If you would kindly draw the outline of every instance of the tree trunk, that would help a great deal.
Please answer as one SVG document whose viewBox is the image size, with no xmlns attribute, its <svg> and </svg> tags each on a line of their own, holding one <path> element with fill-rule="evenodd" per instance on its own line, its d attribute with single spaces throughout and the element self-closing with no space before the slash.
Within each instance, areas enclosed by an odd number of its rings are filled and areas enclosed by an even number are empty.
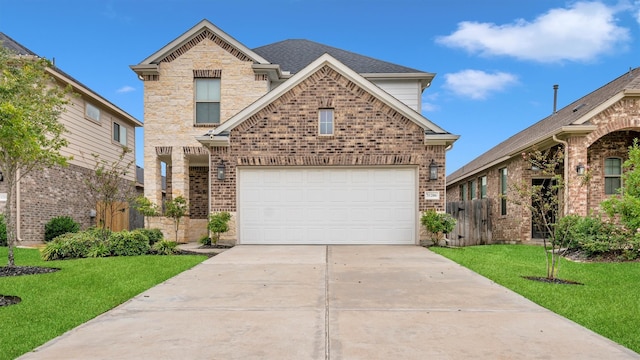
<svg viewBox="0 0 640 360">
<path fill-rule="evenodd" d="M 5 174 L 7 181 L 8 188 L 7 191 L 7 198 L 5 216 L 7 236 L 8 258 L 7 266 L 11 267 L 15 266 L 14 253 L 14 248 L 16 240 L 16 228 L 14 212 L 16 208 L 14 205 L 15 200 L 14 191 L 16 183 L 16 175 L 14 171 L 9 170 L 9 173 Z"/>
</svg>

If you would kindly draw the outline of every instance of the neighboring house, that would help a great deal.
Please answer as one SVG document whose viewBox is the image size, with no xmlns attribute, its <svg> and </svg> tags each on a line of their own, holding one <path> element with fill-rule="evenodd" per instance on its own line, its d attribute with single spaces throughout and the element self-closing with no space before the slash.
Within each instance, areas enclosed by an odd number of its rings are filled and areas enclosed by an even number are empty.
<svg viewBox="0 0 640 360">
<path fill-rule="evenodd" d="M 475 198 L 487 198 L 492 200 L 492 233 L 494 241 L 526 241 L 543 237 L 531 223 L 531 214 L 507 199 L 515 195 L 510 187 L 517 182 L 523 182 L 540 185 L 544 184 L 544 179 L 528 162 L 523 160 L 522 153 L 535 149 L 544 150 L 555 146 L 566 147 L 563 172 L 566 184 L 565 192 L 566 206 L 564 210 L 568 214 L 586 215 L 592 212 L 598 212 L 600 203 L 617 192 L 621 185 L 622 163 L 628 158 L 628 148 L 635 138 L 640 138 L 640 68 L 630 70 L 611 82 L 572 103 L 503 142 L 451 174 L 447 178 L 447 201 L 471 200 Z M 581 176 L 588 171 L 590 178 L 589 184 L 584 185 Z"/>
<path fill-rule="evenodd" d="M 17 184 L 16 204 L 17 236 L 20 244 L 31 242 L 39 242 L 44 240 L 44 226 L 51 218 L 64 215 L 72 217 L 85 228 L 96 224 L 95 206 L 86 201 L 84 179 L 93 172 L 95 161 L 92 154 L 97 154 L 103 160 L 110 162 L 117 160 L 121 154 L 123 145 L 135 150 L 135 127 L 141 127 L 142 123 L 58 68 L 54 66 L 47 70 L 59 86 L 71 86 L 73 94 L 69 96 L 70 103 L 60 117 L 59 121 L 66 127 L 68 144 L 60 153 L 71 158 L 67 167 L 55 167 L 29 173 Z M 4 34 L 0 32 L 0 45 L 11 50 L 20 56 L 39 56 Z M 125 157 L 127 162 L 135 159 L 134 150 Z M 6 194 L 6 184 L 0 181 L 0 192 Z M 133 171 L 126 180 L 134 181 L 136 175 Z M 0 204 L 1 211 L 6 211 L 6 201 Z"/>
<path fill-rule="evenodd" d="M 388 243 L 417 244 L 420 236 L 419 213 L 428 209 L 445 210 L 445 152 L 457 138 L 421 115 L 421 94 L 436 75 L 304 40 L 287 40 L 251 50 L 208 21 L 204 20 L 132 68 L 145 83 L 145 195 L 158 205 L 161 201 L 161 169 L 166 165 L 167 197 L 184 196 L 191 206 L 179 236 L 180 241 L 192 241 L 205 234 L 208 214 L 226 210 L 232 214 L 231 230 L 226 236 L 227 241 L 243 244 L 317 244 L 336 243 L 355 244 Z M 168 224 L 154 223 L 169 232 Z"/>
</svg>

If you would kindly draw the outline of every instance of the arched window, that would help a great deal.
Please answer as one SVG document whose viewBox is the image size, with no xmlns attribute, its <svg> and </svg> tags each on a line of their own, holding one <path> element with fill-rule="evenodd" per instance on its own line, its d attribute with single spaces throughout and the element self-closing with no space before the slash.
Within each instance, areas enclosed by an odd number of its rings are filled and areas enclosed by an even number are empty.
<svg viewBox="0 0 640 360">
<path fill-rule="evenodd" d="M 618 190 L 622 185 L 621 174 L 622 176 L 622 160 L 619 158 L 615 158 L 606 158 L 604 164 L 604 176 L 605 194 L 608 195 L 617 194 Z"/>
</svg>

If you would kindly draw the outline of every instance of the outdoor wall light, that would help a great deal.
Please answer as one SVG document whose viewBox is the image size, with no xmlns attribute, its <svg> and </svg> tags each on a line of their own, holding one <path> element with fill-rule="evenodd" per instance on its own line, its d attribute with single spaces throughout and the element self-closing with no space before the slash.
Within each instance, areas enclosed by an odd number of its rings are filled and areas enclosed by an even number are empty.
<svg viewBox="0 0 640 360">
<path fill-rule="evenodd" d="M 226 171 L 225 165 L 223 160 L 222 159 L 220 163 L 217 167 L 217 179 L 220 180 L 224 180 Z"/>
<path fill-rule="evenodd" d="M 585 166 L 581 163 L 579 163 L 576 167 L 576 171 L 579 176 L 581 176 L 585 174 Z"/>
<path fill-rule="evenodd" d="M 438 166 L 432 158 L 430 165 L 429 166 L 429 180 L 437 180 L 438 178 Z"/>
<path fill-rule="evenodd" d="M 3 174 L 0 170 L 0 181 L 1 183 L 4 179 Z"/>
</svg>

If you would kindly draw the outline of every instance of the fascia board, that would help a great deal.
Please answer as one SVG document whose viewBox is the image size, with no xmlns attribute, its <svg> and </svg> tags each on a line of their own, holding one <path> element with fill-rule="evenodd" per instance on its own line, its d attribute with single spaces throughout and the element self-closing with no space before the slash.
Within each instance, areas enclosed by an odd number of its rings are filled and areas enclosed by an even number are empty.
<svg viewBox="0 0 640 360">
<path fill-rule="evenodd" d="M 452 144 L 459 139 L 460 135 L 446 134 L 425 134 L 425 145 L 442 145 L 447 146 Z"/>
<path fill-rule="evenodd" d="M 151 64 L 158 61 L 177 49 L 196 35 L 206 28 L 245 54 L 258 63 L 265 64 L 269 64 L 269 61 L 268 61 L 254 52 L 225 32 L 213 24 L 209 20 L 204 19 L 186 32 L 145 59 L 139 64 Z"/>
<path fill-rule="evenodd" d="M 99 103 L 104 107 L 117 114 L 124 119 L 128 120 L 131 123 L 136 127 L 143 127 L 143 123 L 138 120 L 134 117 L 104 98 L 85 86 L 75 81 L 55 70 L 51 68 L 46 68 L 48 73 L 58 80 L 71 86 L 75 90 L 92 99 Z"/>
</svg>

